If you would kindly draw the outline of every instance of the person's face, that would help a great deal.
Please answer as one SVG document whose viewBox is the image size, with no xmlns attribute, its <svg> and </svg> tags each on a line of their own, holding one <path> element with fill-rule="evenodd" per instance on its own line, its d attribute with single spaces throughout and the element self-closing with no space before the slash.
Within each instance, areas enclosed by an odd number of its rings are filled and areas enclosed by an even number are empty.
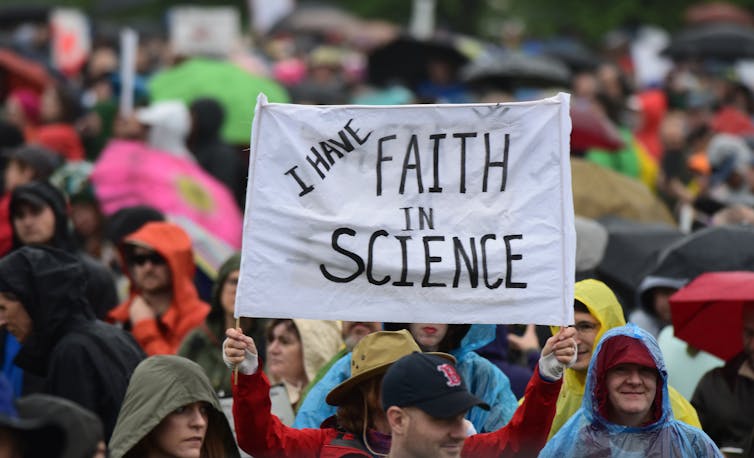
<svg viewBox="0 0 754 458">
<path fill-rule="evenodd" d="M 743 320 L 743 332 L 744 352 L 747 354 L 749 362 L 752 368 L 754 368 L 754 306 L 749 306 L 744 309 Z"/>
<path fill-rule="evenodd" d="M 81 236 L 88 237 L 96 234 L 100 228 L 102 219 L 96 205 L 89 202 L 78 202 L 71 205 L 70 217 L 75 231 Z"/>
<path fill-rule="evenodd" d="M 578 350 L 576 363 L 571 368 L 578 371 L 586 371 L 588 368 L 595 342 L 595 338 L 600 330 L 601 326 L 600 322 L 589 313 L 574 311 L 574 327 L 576 330 L 575 338 L 577 343 Z"/>
<path fill-rule="evenodd" d="M 27 122 L 26 116 L 19 101 L 14 97 L 10 97 L 6 99 L 4 108 L 5 108 L 4 112 L 5 116 L 4 117 L 6 121 L 21 129 L 22 129 L 26 126 Z"/>
<path fill-rule="evenodd" d="M 447 333 L 448 328 L 448 324 L 430 323 L 414 323 L 410 325 L 410 331 L 414 338 L 424 351 L 437 351 L 439 344 L 443 339 Z"/>
<path fill-rule="evenodd" d="M 60 118 L 62 108 L 56 90 L 52 87 L 48 87 L 44 92 L 40 100 L 40 117 L 45 121 L 51 122 Z"/>
<path fill-rule="evenodd" d="M 290 329 L 286 323 L 279 323 L 272 329 L 272 339 L 267 342 L 267 367 L 270 374 L 280 379 L 291 381 L 298 381 L 306 378 L 303 362 L 303 357 L 301 341 L 294 331 Z"/>
<path fill-rule="evenodd" d="M 97 447 L 92 458 L 107 458 L 107 449 L 106 445 L 104 441 L 99 441 L 97 445 Z"/>
<path fill-rule="evenodd" d="M 130 257 L 129 262 L 131 266 L 133 281 L 139 290 L 149 293 L 154 293 L 168 290 L 172 287 L 170 269 L 165 259 L 155 251 L 143 247 L 137 246 Z"/>
<path fill-rule="evenodd" d="M 342 321 L 342 337 L 348 348 L 353 348 L 362 338 L 371 333 L 379 331 L 381 328 L 381 322 L 364 322 Z"/>
<path fill-rule="evenodd" d="M 200 458 L 202 446 L 208 427 L 208 414 L 210 407 L 203 402 L 195 402 L 179 408 L 172 412 L 161 421 L 151 434 L 154 456 L 178 458 Z"/>
<path fill-rule="evenodd" d="M 47 244 L 53 239 L 55 231 L 55 216 L 53 210 L 47 205 L 36 207 L 22 203 L 13 217 L 13 221 L 14 231 L 18 238 L 24 245 L 35 244 Z"/>
<path fill-rule="evenodd" d="M 466 426 L 464 422 L 465 412 L 456 416 L 446 419 L 440 419 L 432 417 L 420 409 L 408 407 L 403 409 L 408 416 L 403 444 L 407 456 L 415 458 L 429 458 L 440 457 L 445 458 L 460 457 L 466 435 Z"/>
<path fill-rule="evenodd" d="M 608 370 L 605 381 L 608 393 L 608 413 L 610 421 L 627 426 L 637 426 L 646 422 L 651 417 L 651 408 L 656 395 L 657 383 L 657 370 L 652 368 L 629 363 L 618 365 Z"/>
<path fill-rule="evenodd" d="M 228 315 L 234 315 L 234 308 L 236 292 L 239 276 L 239 270 L 235 270 L 227 276 L 223 284 L 220 296 L 220 301 L 224 312 Z"/>
<path fill-rule="evenodd" d="M 32 168 L 27 166 L 16 160 L 12 159 L 6 164 L 4 172 L 4 186 L 5 192 L 10 192 L 18 186 L 28 183 L 34 179 L 34 172 Z"/>
<path fill-rule="evenodd" d="M 671 288 L 665 288 L 662 287 L 654 289 L 653 294 L 654 308 L 657 315 L 664 323 L 671 323 L 671 312 L 669 298 L 678 290 Z"/>
<path fill-rule="evenodd" d="M 32 331 L 32 321 L 24 306 L 16 298 L 5 293 L 0 293 L 0 326 L 6 326 L 7 330 L 22 344 Z"/>
</svg>

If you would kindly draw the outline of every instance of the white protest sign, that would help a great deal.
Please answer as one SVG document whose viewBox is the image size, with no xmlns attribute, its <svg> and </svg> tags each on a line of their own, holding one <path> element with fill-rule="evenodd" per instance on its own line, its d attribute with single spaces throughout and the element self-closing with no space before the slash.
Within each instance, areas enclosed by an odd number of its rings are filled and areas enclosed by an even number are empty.
<svg viewBox="0 0 754 458">
<path fill-rule="evenodd" d="M 241 268 L 236 304 L 236 316 L 327 319 L 396 322 L 572 324 L 575 235 L 569 159 L 570 130 L 569 95 L 562 94 L 542 101 L 499 104 L 373 106 L 310 106 L 270 103 L 260 94 L 254 117 Z"/>
<path fill-rule="evenodd" d="M 77 74 L 85 63 L 92 48 L 90 35 L 89 20 L 80 10 L 68 8 L 55 8 L 50 17 L 50 21 L 52 36 L 52 44 L 51 49 L 53 65 L 63 73 L 69 76 Z"/>
<path fill-rule="evenodd" d="M 171 8 L 169 15 L 170 45 L 175 54 L 186 56 L 206 56 L 227 57 L 240 41 L 240 15 L 237 9 L 233 7 L 213 7 L 184 6 Z"/>
</svg>

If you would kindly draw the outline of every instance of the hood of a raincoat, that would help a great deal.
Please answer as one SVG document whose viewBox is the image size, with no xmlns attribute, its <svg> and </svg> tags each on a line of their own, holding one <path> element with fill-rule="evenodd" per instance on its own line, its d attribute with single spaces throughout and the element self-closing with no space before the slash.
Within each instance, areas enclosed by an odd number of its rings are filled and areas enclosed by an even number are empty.
<svg viewBox="0 0 754 458">
<path fill-rule="evenodd" d="M 657 342 L 650 334 L 631 323 L 606 332 L 594 351 L 588 371 L 586 389 L 589 395 L 584 397 L 581 407 L 546 445 L 540 454 L 540 458 L 586 456 L 615 456 L 630 457 L 663 456 L 685 457 L 690 456 L 722 457 L 714 443 L 701 429 L 692 427 L 675 419 L 671 410 L 671 402 L 668 389 L 666 367 Z M 644 347 L 655 364 L 658 374 L 657 393 L 661 398 L 659 415 L 655 414 L 654 421 L 643 426 L 631 427 L 613 423 L 600 414 L 598 406 L 599 400 L 605 396 L 599 394 L 597 386 L 604 373 L 601 362 L 600 354 L 606 342 L 620 336 L 635 339 Z"/>
<path fill-rule="evenodd" d="M 61 458 L 70 458 L 93 457 L 99 443 L 105 440 L 103 424 L 99 417 L 94 413 L 69 400 L 60 397 L 43 394 L 32 394 L 18 399 L 17 404 L 19 415 L 23 418 L 43 419 L 46 423 L 51 424 L 65 432 L 65 445 L 61 450 Z"/>
<path fill-rule="evenodd" d="M 50 245 L 65 250 L 75 250 L 75 243 L 68 224 L 67 202 L 64 196 L 57 188 L 45 181 L 35 181 L 16 187 L 11 194 L 10 209 L 11 227 L 13 216 L 17 212 L 20 205 L 27 203 L 37 207 L 43 205 L 50 207 L 53 212 L 55 219 L 55 230 Z M 24 245 L 18 238 L 14 229 L 13 240 L 13 247 L 17 248 Z"/>
<path fill-rule="evenodd" d="M 591 314 L 600 324 L 600 328 L 595 337 L 593 350 L 606 332 L 613 328 L 622 326 L 626 324 L 622 306 L 613 292 L 606 284 L 598 280 L 592 279 L 586 279 L 575 284 L 574 289 L 574 298 L 585 305 Z M 565 375 L 565 383 L 577 382 L 582 392 L 586 379 L 586 373 L 583 371 L 578 371 L 571 369 L 567 369 Z"/>
<path fill-rule="evenodd" d="M 653 290 L 657 288 L 665 288 L 680 289 L 689 281 L 686 279 L 681 279 L 649 275 L 642 279 L 637 289 L 636 297 L 637 299 L 637 305 L 652 317 L 657 318 L 657 313 L 654 307 Z"/>
<path fill-rule="evenodd" d="M 301 344 L 304 363 L 304 367 L 308 380 L 314 380 L 319 369 L 330 361 L 340 350 L 344 345 L 341 335 L 341 328 L 337 321 L 293 319 L 301 338 Z"/>
<path fill-rule="evenodd" d="M 234 458 L 240 456 L 232 435 L 230 426 L 223 412 L 218 399 L 207 377 L 199 365 L 185 358 L 172 355 L 156 355 L 146 359 L 137 366 L 130 380 L 109 446 L 110 458 L 122 458 L 159 424 L 162 420 L 177 408 L 196 402 L 205 402 L 211 406 L 209 413 L 208 426 L 205 441 L 218 440 L 223 443 L 225 450 L 224 457 Z"/>
<path fill-rule="evenodd" d="M 632 323 L 624 326 L 611 329 L 605 333 L 593 353 L 587 373 L 585 392 L 590 394 L 583 398 L 582 406 L 583 414 L 590 423 L 599 423 L 612 432 L 621 432 L 650 431 L 658 427 L 672 417 L 669 398 L 667 381 L 668 375 L 665 363 L 657 341 L 647 332 Z M 606 401 L 605 380 L 608 360 L 599 356 L 607 342 L 620 336 L 623 336 L 634 339 L 646 348 L 653 361 L 659 375 L 657 382 L 657 390 L 656 397 L 659 397 L 661 412 L 655 413 L 655 421 L 640 427 L 631 427 L 615 424 L 609 421 L 604 415 L 605 410 L 603 405 Z"/>
<path fill-rule="evenodd" d="M 195 267 L 191 240 L 184 230 L 172 223 L 166 222 L 149 222 L 124 239 L 123 246 L 127 244 L 142 246 L 158 252 L 166 261 L 170 269 L 173 293 L 171 306 L 162 317 L 162 321 L 171 329 L 179 328 L 179 321 L 193 319 L 194 314 L 207 314 L 208 305 L 200 300 L 194 282 Z M 114 321 L 125 322 L 129 319 L 128 310 L 133 297 L 140 293 L 133 280 L 129 299 L 112 310 L 109 315 Z M 123 259 L 126 259 L 126 251 L 122 248 Z"/>
<path fill-rule="evenodd" d="M 32 320 L 32 329 L 14 360 L 19 367 L 43 376 L 46 372 L 48 360 L 56 343 L 72 328 L 82 321 L 93 321 L 94 317 L 85 296 L 86 278 L 84 268 L 77 258 L 66 252 L 54 248 L 39 246 L 34 247 L 26 246 L 13 251 L 0 261 L 0 291 L 13 293 L 19 300 Z"/>
</svg>

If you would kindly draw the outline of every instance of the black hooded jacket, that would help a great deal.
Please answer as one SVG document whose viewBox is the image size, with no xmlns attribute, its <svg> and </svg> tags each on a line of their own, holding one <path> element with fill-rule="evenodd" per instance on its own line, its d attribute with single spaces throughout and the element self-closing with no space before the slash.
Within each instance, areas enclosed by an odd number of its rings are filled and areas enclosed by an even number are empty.
<svg viewBox="0 0 754 458">
<path fill-rule="evenodd" d="M 86 287 L 86 298 L 97 318 L 104 319 L 108 311 L 117 305 L 119 301 L 113 276 L 105 266 L 90 256 L 78 250 L 69 226 L 66 201 L 63 195 L 57 188 L 46 182 L 31 182 L 15 188 L 11 195 L 10 210 L 11 226 L 13 217 L 21 203 L 28 202 L 34 205 L 46 205 L 51 208 L 55 216 L 55 231 L 50 245 L 74 254 L 81 262 L 85 270 L 87 280 Z M 23 246 L 14 230 L 13 239 L 13 250 Z"/>
<path fill-rule="evenodd" d="M 45 377 L 43 392 L 71 400 L 97 414 L 104 424 L 106 438 L 112 432 L 132 371 L 144 357 L 143 352 L 128 333 L 109 324 L 96 320 L 88 305 L 84 292 L 85 278 L 84 270 L 79 260 L 71 254 L 54 248 L 38 246 L 34 247 L 27 246 L 15 250 L 0 261 L 0 292 L 14 293 L 32 320 L 32 330 L 24 341 L 14 361 L 16 365 L 24 370 Z"/>
<path fill-rule="evenodd" d="M 221 140 L 220 134 L 224 119 L 224 112 L 222 107 L 215 99 L 203 98 L 193 102 L 190 107 L 192 118 L 192 129 L 189 141 L 189 148 L 202 168 L 228 187 L 235 198 L 240 208 L 244 208 L 246 185 L 247 168 L 240 154 Z"/>
</svg>

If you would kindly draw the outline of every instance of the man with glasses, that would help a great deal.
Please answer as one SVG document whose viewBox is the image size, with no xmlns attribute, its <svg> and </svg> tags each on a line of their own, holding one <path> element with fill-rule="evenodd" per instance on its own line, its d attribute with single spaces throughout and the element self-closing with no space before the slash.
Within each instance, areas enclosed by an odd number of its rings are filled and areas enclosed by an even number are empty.
<svg viewBox="0 0 754 458">
<path fill-rule="evenodd" d="M 200 300 L 193 281 L 195 268 L 190 238 L 179 226 L 168 222 L 150 222 L 132 234 L 126 237 L 121 248 L 121 253 L 127 266 L 131 284 L 129 298 L 110 312 L 108 316 L 109 320 L 121 324 L 132 333 L 137 341 L 148 355 L 163 354 L 175 354 L 181 342 L 188 332 L 202 324 L 209 310 L 209 305 Z"/>
<path fill-rule="evenodd" d="M 616 297 L 609 287 L 599 280 L 588 279 L 575 283 L 574 317 L 575 337 L 577 344 L 577 361 L 573 366 L 565 371 L 563 386 L 558 400 L 556 413 L 550 432 L 550 437 L 554 436 L 572 415 L 581 407 L 585 389 L 587 372 L 594 351 L 606 331 L 626 324 L 622 308 Z M 690 425 L 700 428 L 700 423 L 696 412 L 689 402 L 674 389 L 669 387 L 671 405 L 675 418 Z"/>
</svg>

